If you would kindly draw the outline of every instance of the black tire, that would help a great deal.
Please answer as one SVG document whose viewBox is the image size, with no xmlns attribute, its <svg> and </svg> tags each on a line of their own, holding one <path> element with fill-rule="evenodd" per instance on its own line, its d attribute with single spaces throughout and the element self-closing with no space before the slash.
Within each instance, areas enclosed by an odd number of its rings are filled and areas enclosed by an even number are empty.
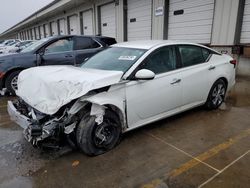
<svg viewBox="0 0 250 188">
<path fill-rule="evenodd" d="M 119 143 L 121 134 L 121 124 L 117 115 L 111 111 L 110 110 L 106 110 L 103 118 L 103 122 L 99 126 L 95 121 L 95 116 L 90 116 L 89 114 L 85 114 L 82 119 L 77 128 L 76 132 L 76 136 L 77 144 L 80 150 L 86 154 L 92 156 L 94 156 L 102 154 L 112 149 Z M 101 133 L 106 136 L 107 140 L 103 142 L 101 141 L 100 137 L 95 136 L 96 135 L 99 129 L 99 133 Z"/>
<path fill-rule="evenodd" d="M 226 95 L 226 91 L 227 87 L 225 83 L 222 79 L 220 79 L 215 82 L 210 90 L 207 100 L 205 104 L 206 108 L 209 110 L 217 109 L 224 101 L 225 95 Z"/>
<path fill-rule="evenodd" d="M 9 74 L 6 79 L 5 84 L 6 89 L 7 87 L 7 92 L 8 92 L 12 95 L 16 95 L 16 93 L 13 85 L 13 81 L 16 79 L 17 79 L 18 76 L 21 71 L 19 70 L 20 71 L 15 71 Z"/>
</svg>

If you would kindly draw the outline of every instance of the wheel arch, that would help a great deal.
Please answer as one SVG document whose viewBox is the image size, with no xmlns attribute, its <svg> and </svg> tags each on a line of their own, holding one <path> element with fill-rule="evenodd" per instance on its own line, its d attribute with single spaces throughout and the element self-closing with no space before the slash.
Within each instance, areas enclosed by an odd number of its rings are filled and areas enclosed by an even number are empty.
<svg viewBox="0 0 250 188">
<path fill-rule="evenodd" d="M 91 100 L 83 100 L 85 101 L 80 101 L 85 103 L 84 107 L 79 110 L 83 112 L 83 113 L 87 113 L 89 112 L 90 114 L 91 109 L 93 104 L 99 105 L 101 109 L 101 107 L 104 107 L 106 109 L 108 109 L 117 115 L 121 124 L 123 132 L 125 129 L 126 131 L 127 125 L 126 120 L 126 116 L 123 110 L 117 105 L 113 103 L 103 102 Z"/>
<path fill-rule="evenodd" d="M 218 78 L 214 83 L 219 80 L 223 80 L 226 85 L 226 90 L 228 86 L 228 82 L 227 78 L 222 76 L 223 77 Z"/>
<path fill-rule="evenodd" d="M 5 83 L 8 76 L 12 73 L 16 71 L 21 71 L 25 69 L 25 68 L 20 67 L 16 67 L 14 68 L 13 68 L 7 71 L 4 76 L 3 79 L 3 87 L 5 87 Z"/>
</svg>

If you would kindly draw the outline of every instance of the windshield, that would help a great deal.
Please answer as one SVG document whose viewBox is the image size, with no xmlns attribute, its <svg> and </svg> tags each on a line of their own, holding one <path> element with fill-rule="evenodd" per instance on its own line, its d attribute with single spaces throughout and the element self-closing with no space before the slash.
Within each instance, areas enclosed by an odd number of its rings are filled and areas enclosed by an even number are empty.
<svg viewBox="0 0 250 188">
<path fill-rule="evenodd" d="M 29 46 L 28 47 L 23 49 L 22 51 L 21 49 L 22 54 L 24 52 L 28 52 L 32 51 L 42 44 L 43 43 L 49 40 L 49 38 L 43 38 L 45 39 L 41 39 L 33 43 Z"/>
<path fill-rule="evenodd" d="M 113 47 L 105 50 L 97 54 L 91 58 L 85 63 L 80 67 L 85 68 L 89 68 L 105 70 L 115 70 L 125 72 L 144 54 L 146 50 L 142 49 L 123 48 L 119 47 Z"/>
</svg>

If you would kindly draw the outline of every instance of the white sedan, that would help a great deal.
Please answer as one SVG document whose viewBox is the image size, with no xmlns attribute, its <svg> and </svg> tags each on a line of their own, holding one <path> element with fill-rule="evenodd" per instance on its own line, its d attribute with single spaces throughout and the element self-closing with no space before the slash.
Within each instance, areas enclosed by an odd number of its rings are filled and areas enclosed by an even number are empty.
<svg viewBox="0 0 250 188">
<path fill-rule="evenodd" d="M 226 94 L 235 83 L 235 73 L 236 61 L 227 55 L 221 54 L 207 47 L 198 44 L 161 40 L 163 41 L 141 41 L 116 44 L 87 60 L 81 67 L 61 66 L 43 66 L 29 69 L 20 73 L 18 80 L 18 100 L 8 103 L 8 111 L 12 119 L 25 129 L 24 133 L 26 138 L 34 145 L 45 146 L 66 137 L 70 143 L 76 145 L 85 153 L 89 155 L 99 155 L 115 147 L 119 141 L 122 133 L 173 115 L 198 106 L 203 105 L 209 109 L 217 109 L 222 103 Z"/>
</svg>

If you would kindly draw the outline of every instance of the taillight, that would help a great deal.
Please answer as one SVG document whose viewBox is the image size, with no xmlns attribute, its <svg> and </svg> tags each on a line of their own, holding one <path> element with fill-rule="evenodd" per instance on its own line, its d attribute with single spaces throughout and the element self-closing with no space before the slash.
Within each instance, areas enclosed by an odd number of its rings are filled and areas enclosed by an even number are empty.
<svg viewBox="0 0 250 188">
<path fill-rule="evenodd" d="M 234 59 L 229 62 L 234 65 L 235 68 L 237 64 L 237 61 Z"/>
</svg>

